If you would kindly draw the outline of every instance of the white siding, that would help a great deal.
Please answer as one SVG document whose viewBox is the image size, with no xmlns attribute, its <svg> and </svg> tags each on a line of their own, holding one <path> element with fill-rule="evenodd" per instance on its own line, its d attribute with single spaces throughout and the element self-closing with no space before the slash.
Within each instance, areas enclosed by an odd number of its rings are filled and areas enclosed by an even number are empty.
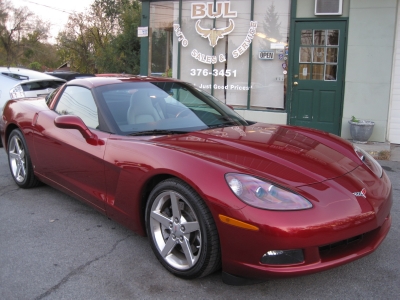
<svg viewBox="0 0 400 300">
<path fill-rule="evenodd" d="M 396 37 L 394 57 L 394 68 L 392 80 L 391 103 L 389 114 L 389 133 L 388 138 L 391 143 L 400 144 L 400 9 L 398 6 L 397 14 Z"/>
</svg>

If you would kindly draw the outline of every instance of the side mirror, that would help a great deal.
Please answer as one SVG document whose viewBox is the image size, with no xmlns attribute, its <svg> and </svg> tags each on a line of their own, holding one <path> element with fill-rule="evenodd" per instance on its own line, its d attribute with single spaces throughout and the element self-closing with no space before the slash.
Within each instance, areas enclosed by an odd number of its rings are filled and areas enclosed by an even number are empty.
<svg viewBox="0 0 400 300">
<path fill-rule="evenodd" d="M 82 119 L 77 116 L 71 115 L 62 115 L 55 118 L 54 123 L 56 127 L 64 129 L 74 129 L 78 130 L 89 144 L 94 145 L 103 145 L 104 143 L 103 141 L 98 139 L 97 135 L 96 135 L 90 131 L 88 127 L 86 126 L 82 120 Z"/>
</svg>

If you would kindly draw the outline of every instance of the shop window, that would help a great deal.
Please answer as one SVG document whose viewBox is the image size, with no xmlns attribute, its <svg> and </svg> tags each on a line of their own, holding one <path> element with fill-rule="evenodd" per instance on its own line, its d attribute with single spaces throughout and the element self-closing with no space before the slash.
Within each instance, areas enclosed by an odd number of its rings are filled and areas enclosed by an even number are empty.
<svg viewBox="0 0 400 300">
<path fill-rule="evenodd" d="M 207 30 L 214 27 L 214 19 L 206 17 L 192 18 L 192 13 L 197 14 L 191 10 L 197 10 L 191 5 L 194 4 L 199 3 L 199 1 L 182 1 L 182 24 L 179 24 L 184 37 L 188 42 L 185 47 L 181 42 L 181 53 L 180 57 L 181 75 L 181 79 L 192 83 L 211 94 L 213 91 L 213 68 L 218 70 L 221 64 L 212 64 L 212 60 L 215 56 L 216 51 L 220 49 L 222 43 L 225 43 L 225 38 L 218 39 L 216 47 L 211 46 L 208 38 L 202 37 L 206 34 L 201 35 L 196 31 L 196 27 L 201 30 L 200 28 Z M 205 12 L 205 10 L 199 10 L 199 14 Z M 176 42 L 179 38 L 175 35 Z"/>
<path fill-rule="evenodd" d="M 288 62 L 288 44 L 290 1 L 255 0 L 254 15 L 254 19 L 258 23 L 256 36 L 253 42 L 252 75 L 252 84 L 250 104 L 252 108 L 265 109 L 285 109 L 285 104 Z M 309 51 L 304 50 L 302 60 L 309 61 Z M 263 53 L 273 55 L 273 59 L 262 59 Z"/>
<path fill-rule="evenodd" d="M 179 3 L 176 1 L 162 1 L 158 2 L 154 2 L 150 3 L 150 16 L 149 39 L 149 75 L 156 76 L 173 77 L 173 63 L 174 63 L 173 59 L 178 57 L 174 55 L 173 34 L 173 27 L 174 21 L 178 19 L 179 11 Z"/>
<path fill-rule="evenodd" d="M 164 74 L 169 67 L 173 69 L 172 76 L 190 82 L 212 94 L 222 101 L 237 108 L 266 109 L 285 109 L 285 91 L 287 67 L 290 0 L 284 1 L 264 0 L 244 1 L 240 0 L 222 1 L 196 1 L 169 1 L 151 2 L 150 25 L 151 38 L 150 55 L 152 61 L 150 65 L 152 74 Z M 334 54 L 326 52 L 326 56 Z M 164 49 L 169 49 L 167 55 Z M 312 60 L 312 54 L 308 54 Z M 173 33 L 168 37 L 169 32 Z"/>
</svg>

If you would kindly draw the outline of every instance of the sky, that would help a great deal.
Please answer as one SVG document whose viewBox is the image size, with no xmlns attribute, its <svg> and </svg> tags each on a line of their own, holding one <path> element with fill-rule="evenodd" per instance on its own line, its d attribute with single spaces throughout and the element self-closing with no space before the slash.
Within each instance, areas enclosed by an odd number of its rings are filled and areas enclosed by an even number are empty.
<svg viewBox="0 0 400 300">
<path fill-rule="evenodd" d="M 58 32 L 62 30 L 67 22 L 69 14 L 75 12 L 82 12 L 86 9 L 90 7 L 94 0 L 62 0 L 64 1 L 56 0 L 11 0 L 11 4 L 15 7 L 21 7 L 26 6 L 31 11 L 41 18 L 41 19 L 50 23 L 50 33 L 49 42 L 55 42 Z"/>
</svg>

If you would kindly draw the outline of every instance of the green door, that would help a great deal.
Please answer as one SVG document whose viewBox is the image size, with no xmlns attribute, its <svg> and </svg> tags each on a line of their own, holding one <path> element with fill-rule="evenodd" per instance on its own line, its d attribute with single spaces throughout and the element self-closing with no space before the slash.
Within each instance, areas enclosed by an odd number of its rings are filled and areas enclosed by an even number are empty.
<svg viewBox="0 0 400 300">
<path fill-rule="evenodd" d="M 346 31 L 346 21 L 336 21 L 300 22 L 295 22 L 295 32 L 294 53 L 291 74 L 292 91 L 289 115 L 289 124 L 320 129 L 340 136 L 343 96 L 344 80 L 344 62 Z"/>
</svg>

